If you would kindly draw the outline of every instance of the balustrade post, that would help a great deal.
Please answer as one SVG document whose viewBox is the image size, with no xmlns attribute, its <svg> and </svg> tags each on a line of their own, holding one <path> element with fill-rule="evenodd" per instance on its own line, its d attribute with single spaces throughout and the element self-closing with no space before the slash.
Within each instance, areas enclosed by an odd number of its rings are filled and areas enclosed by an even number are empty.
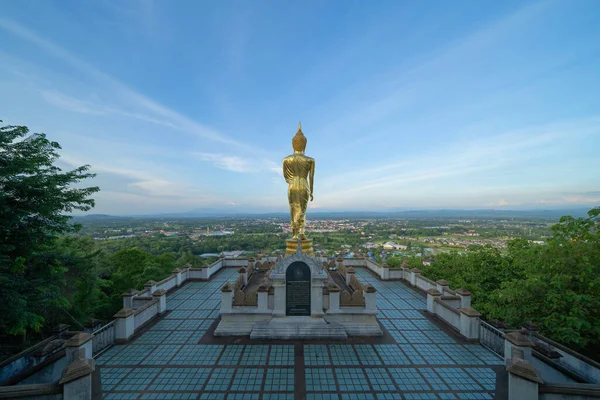
<svg viewBox="0 0 600 400">
<path fill-rule="evenodd" d="M 278 281 L 273 281 L 274 297 L 274 307 L 273 316 L 286 316 L 285 304 L 286 306 L 286 291 L 285 282 L 277 280 Z"/>
<path fill-rule="evenodd" d="M 410 279 L 409 281 L 412 286 L 417 286 L 417 280 L 420 275 L 420 270 L 416 268 L 410 270 Z"/>
<path fill-rule="evenodd" d="M 346 283 L 349 287 L 353 274 L 354 275 L 356 271 L 354 270 L 355 269 L 351 267 L 346 270 Z"/>
<path fill-rule="evenodd" d="M 268 310 L 268 292 L 269 288 L 266 285 L 262 284 L 258 287 L 258 292 L 257 305 L 259 310 L 262 311 L 267 312 Z"/>
<path fill-rule="evenodd" d="M 76 356 L 80 355 L 84 359 L 93 359 L 93 344 L 92 340 L 95 335 L 83 332 L 79 332 L 73 336 L 65 342 L 66 350 L 65 354 L 68 361 L 71 362 L 76 360 Z"/>
<path fill-rule="evenodd" d="M 479 331 L 480 327 L 479 318 L 482 315 L 474 309 L 470 307 L 463 308 L 459 308 L 460 314 L 460 332 L 467 340 L 474 341 L 479 341 Z"/>
<path fill-rule="evenodd" d="M 135 317 L 134 310 L 130 308 L 124 308 L 114 315 L 115 321 L 115 335 L 117 343 L 123 343 L 129 340 L 133 335 L 135 331 Z"/>
<path fill-rule="evenodd" d="M 239 268 L 238 272 L 242 277 L 244 286 L 248 284 L 248 273 L 246 269 L 247 268 L 242 267 L 240 268 Z"/>
<path fill-rule="evenodd" d="M 181 269 L 177 268 L 173 270 L 172 273 L 176 275 L 176 286 L 179 287 L 181 286 L 182 282 L 182 273 Z"/>
<path fill-rule="evenodd" d="M 134 289 L 130 289 L 123 293 L 123 308 L 133 308 L 133 297 L 135 297 L 139 292 Z"/>
<path fill-rule="evenodd" d="M 166 301 L 166 291 L 162 289 L 156 291 L 151 295 L 155 298 L 158 298 L 159 302 L 157 303 L 159 304 L 158 309 L 158 314 L 161 315 L 166 312 L 167 308 Z"/>
<path fill-rule="evenodd" d="M 513 353 L 513 347 L 522 352 L 522 356 L 521 358 L 527 361 L 532 361 L 532 346 L 535 344 L 529 340 L 527 336 L 518 331 L 506 333 L 504 335 L 504 343 L 505 365 L 509 366 L 510 358 Z"/>
<path fill-rule="evenodd" d="M 438 299 L 441 295 L 441 293 L 436 289 L 430 289 L 426 292 L 427 294 L 427 311 L 435 316 L 437 311 L 436 308 L 436 299 Z"/>
<path fill-rule="evenodd" d="M 229 283 L 227 283 L 222 287 L 221 292 L 221 313 L 225 313 L 230 312 L 232 311 L 233 295 L 233 289 Z"/>
<path fill-rule="evenodd" d="M 471 293 L 467 290 L 463 288 L 460 288 L 455 291 L 456 293 L 460 298 L 460 307 L 463 308 L 470 307 L 471 305 Z"/>
<path fill-rule="evenodd" d="M 151 280 L 147 282 L 144 285 L 145 288 L 148 288 L 149 294 L 150 295 L 152 295 L 156 290 L 156 286 L 157 282 Z"/>
<path fill-rule="evenodd" d="M 377 291 L 375 287 L 369 284 L 367 284 L 364 288 L 363 293 L 365 300 L 365 310 L 372 311 L 373 311 L 377 310 L 376 301 L 376 293 Z"/>
<path fill-rule="evenodd" d="M 508 400 L 539 400 L 539 384 L 544 383 L 539 373 L 530 361 L 523 359 L 523 351 L 513 346 L 511 349 L 510 358 L 507 357 L 508 361 L 508 365 L 506 369 L 508 373 Z"/>
<path fill-rule="evenodd" d="M 63 372 L 63 374 L 59 384 L 63 386 L 63 399 L 68 400 L 72 399 L 83 400 L 92 400 L 92 374 L 95 370 L 95 359 L 85 359 L 85 351 L 82 350 L 81 353 L 77 353 L 75 361 L 71 362 Z"/>
<path fill-rule="evenodd" d="M 436 287 L 438 291 L 444 295 L 444 291 L 449 289 L 449 283 L 445 280 L 439 280 L 437 281 L 436 282 Z"/>
<path fill-rule="evenodd" d="M 328 313 L 336 313 L 340 311 L 340 289 L 337 285 L 333 285 L 329 287 L 329 306 Z"/>
</svg>

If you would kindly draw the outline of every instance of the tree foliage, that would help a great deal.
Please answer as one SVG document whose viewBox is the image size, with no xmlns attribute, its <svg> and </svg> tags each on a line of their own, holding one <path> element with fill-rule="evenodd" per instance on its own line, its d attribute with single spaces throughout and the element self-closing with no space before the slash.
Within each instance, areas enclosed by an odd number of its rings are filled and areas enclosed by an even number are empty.
<svg viewBox="0 0 600 400">
<path fill-rule="evenodd" d="M 435 263 L 428 267 L 423 267 L 425 275 L 434 279 L 446 279 L 455 287 L 464 287 L 472 292 L 475 307 L 487 317 L 500 319 L 514 328 L 526 321 L 531 321 L 540 327 L 543 333 L 555 340 L 578 349 L 599 347 L 600 343 L 600 208 L 591 209 L 586 218 L 563 217 L 552 229 L 553 235 L 545 245 L 534 244 L 524 239 L 511 240 L 505 255 L 490 247 L 469 250 L 463 254 L 443 254 L 438 256 Z"/>
<path fill-rule="evenodd" d="M 68 300 L 63 291 L 65 284 L 65 275 L 68 269 L 52 248 L 57 237 L 77 229 L 69 223 L 70 217 L 66 214 L 76 210 L 86 211 L 95 205 L 91 195 L 100 189 L 96 187 L 73 187 L 82 180 L 95 176 L 88 172 L 89 166 L 85 165 L 70 171 L 63 171 L 54 164 L 59 157 L 60 144 L 48 140 L 44 134 L 30 134 L 26 126 L 2 126 L 0 131 L 0 302 L 3 316 L 0 320 L 0 331 L 12 334 L 24 334 L 28 329 L 39 330 L 48 316 L 58 308 L 68 307 Z"/>
</svg>

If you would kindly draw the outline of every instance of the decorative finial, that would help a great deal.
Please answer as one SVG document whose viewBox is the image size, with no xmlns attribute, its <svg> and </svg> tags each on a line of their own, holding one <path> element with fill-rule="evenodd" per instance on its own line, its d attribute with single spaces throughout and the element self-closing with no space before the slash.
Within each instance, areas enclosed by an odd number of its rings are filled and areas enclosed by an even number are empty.
<svg viewBox="0 0 600 400">
<path fill-rule="evenodd" d="M 302 126 L 300 121 L 298 124 L 298 131 L 302 131 Z"/>
</svg>

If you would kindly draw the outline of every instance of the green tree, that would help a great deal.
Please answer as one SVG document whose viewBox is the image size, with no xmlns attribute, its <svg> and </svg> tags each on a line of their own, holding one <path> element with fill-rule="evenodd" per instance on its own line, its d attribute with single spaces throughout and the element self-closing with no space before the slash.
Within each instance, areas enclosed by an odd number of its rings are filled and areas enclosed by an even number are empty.
<svg viewBox="0 0 600 400">
<path fill-rule="evenodd" d="M 553 236 L 545 246 L 532 244 L 522 239 L 513 241 L 509 247 L 509 256 L 513 264 L 524 272 L 520 279 L 505 280 L 501 288 L 493 296 L 490 311 L 498 318 L 502 319 L 511 325 L 516 326 L 524 321 L 531 321 L 540 326 L 543 332 L 555 340 L 575 348 L 598 347 L 600 342 L 600 207 L 589 211 L 587 218 L 564 217 L 552 228 Z"/>
<path fill-rule="evenodd" d="M 66 233 L 75 231 L 77 227 L 69 223 L 70 217 L 66 214 L 76 210 L 86 211 L 95 205 L 91 195 L 100 189 L 96 187 L 79 188 L 74 186 L 83 180 L 94 176 L 87 165 L 65 172 L 55 165 L 60 148 L 59 144 L 48 140 L 44 134 L 30 134 L 26 126 L 2 126 L 0 130 L 0 222 L 0 306 L 2 310 L 0 322 L 0 333 L 24 334 L 30 329 L 39 330 L 43 325 L 47 315 L 57 308 L 69 306 L 62 290 L 64 286 L 66 269 L 51 250 L 55 238 Z"/>
<path fill-rule="evenodd" d="M 65 313 L 70 320 L 69 323 L 84 324 L 89 318 L 101 316 L 108 306 L 106 290 L 110 284 L 98 276 L 102 266 L 101 250 L 97 249 L 95 241 L 88 237 L 81 238 L 70 236 L 65 236 L 56 240 L 50 250 L 53 256 L 66 270 L 64 278 L 66 283 L 63 292 L 68 302 L 68 309 L 59 309 L 53 318 L 48 317 L 50 322 L 57 323 L 65 320 Z"/>
<path fill-rule="evenodd" d="M 552 227 L 553 236 L 543 245 L 535 244 L 521 237 L 510 241 L 505 254 L 489 246 L 468 249 L 465 253 L 446 253 L 438 255 L 432 266 L 422 266 L 423 274 L 432 279 L 447 279 L 453 288 L 464 287 L 473 293 L 473 305 L 488 318 L 499 318 L 512 327 L 519 327 L 523 322 L 530 321 L 539 326 L 542 333 L 555 340 L 578 350 L 585 349 L 591 354 L 597 354 L 600 347 L 600 207 L 588 211 L 588 218 L 562 217 L 559 223 Z"/>
</svg>

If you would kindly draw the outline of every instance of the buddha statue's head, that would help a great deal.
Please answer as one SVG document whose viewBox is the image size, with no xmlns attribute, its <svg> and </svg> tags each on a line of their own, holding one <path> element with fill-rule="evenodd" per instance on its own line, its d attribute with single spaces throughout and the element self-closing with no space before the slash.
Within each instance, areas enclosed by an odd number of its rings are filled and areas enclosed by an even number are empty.
<svg viewBox="0 0 600 400">
<path fill-rule="evenodd" d="M 307 140 L 302 131 L 302 128 L 300 122 L 298 125 L 298 129 L 296 134 L 292 140 L 292 144 L 294 151 L 300 152 L 304 152 L 306 147 L 307 141 Z"/>
</svg>

